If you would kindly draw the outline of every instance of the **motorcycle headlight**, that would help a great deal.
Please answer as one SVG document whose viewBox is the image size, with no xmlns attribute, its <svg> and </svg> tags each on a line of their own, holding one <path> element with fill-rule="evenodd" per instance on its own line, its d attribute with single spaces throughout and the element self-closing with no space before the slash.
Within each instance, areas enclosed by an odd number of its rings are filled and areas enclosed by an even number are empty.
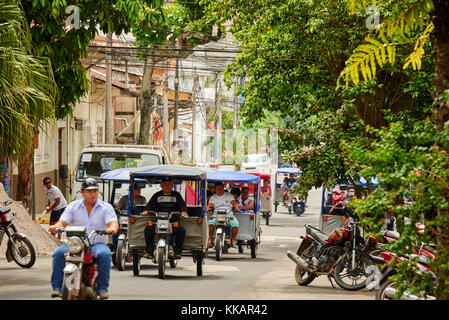
<svg viewBox="0 0 449 320">
<path fill-rule="evenodd" d="M 66 245 L 69 252 L 73 254 L 79 253 L 83 248 L 83 244 L 82 240 L 77 237 L 70 237 L 68 240 Z"/>
<path fill-rule="evenodd" d="M 217 214 L 216 218 L 217 222 L 225 222 L 226 220 L 226 215 L 219 215 Z"/>
<path fill-rule="evenodd" d="M 127 225 L 128 223 L 128 217 L 120 217 L 120 225 Z"/>
</svg>

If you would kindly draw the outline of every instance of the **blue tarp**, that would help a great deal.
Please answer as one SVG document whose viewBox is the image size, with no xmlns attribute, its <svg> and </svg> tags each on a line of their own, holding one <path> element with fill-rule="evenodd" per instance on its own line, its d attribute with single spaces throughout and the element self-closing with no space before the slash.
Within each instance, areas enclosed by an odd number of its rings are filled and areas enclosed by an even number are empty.
<svg viewBox="0 0 449 320">
<path fill-rule="evenodd" d="M 136 168 L 121 168 L 102 173 L 100 177 L 104 180 L 111 180 L 119 182 L 129 182 L 130 178 L 130 173 L 132 170 L 136 170 Z M 145 180 L 140 179 L 136 179 L 136 182 L 145 182 Z"/>
<path fill-rule="evenodd" d="M 154 165 L 152 166 L 144 167 L 132 170 L 131 173 L 134 177 L 169 177 L 186 180 L 206 180 L 206 172 L 203 170 L 196 167 L 185 166 L 179 165 Z"/>
<path fill-rule="evenodd" d="M 300 174 L 301 172 L 302 171 L 298 168 L 277 168 L 276 171 L 277 175 L 278 173 L 293 174 Z"/>
<path fill-rule="evenodd" d="M 255 175 L 245 173 L 236 171 L 218 171 L 214 172 L 207 172 L 207 181 L 212 181 L 216 182 L 216 181 L 245 183 L 252 184 L 259 184 L 260 182 L 260 177 Z"/>
</svg>

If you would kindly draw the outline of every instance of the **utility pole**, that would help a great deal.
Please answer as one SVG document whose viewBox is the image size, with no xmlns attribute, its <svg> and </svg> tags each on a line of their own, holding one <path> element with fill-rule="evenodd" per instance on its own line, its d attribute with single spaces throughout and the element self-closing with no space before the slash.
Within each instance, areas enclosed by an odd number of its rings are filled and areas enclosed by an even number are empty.
<svg viewBox="0 0 449 320">
<path fill-rule="evenodd" d="M 112 102 L 112 61 L 111 56 L 112 38 L 112 34 L 110 31 L 107 35 L 106 63 L 106 84 L 105 82 L 106 87 L 105 106 L 105 144 L 113 144 L 114 140 L 113 123 L 113 111 L 114 113 Z"/>
<path fill-rule="evenodd" d="M 164 105 L 163 114 L 163 123 L 164 141 L 164 145 L 166 148 L 168 153 L 170 153 L 169 136 L 169 129 L 170 131 L 169 124 L 169 120 L 168 99 L 168 82 L 167 61 L 165 61 L 164 64 L 163 88 L 164 92 L 163 93 L 163 107 Z"/>
<path fill-rule="evenodd" d="M 198 77 L 196 74 L 196 68 L 194 68 L 193 88 L 192 93 L 192 156 L 191 154 L 192 163 L 195 163 L 196 137 L 197 114 L 196 107 L 196 92 Z"/>
<path fill-rule="evenodd" d="M 222 127 L 222 107 L 221 86 L 221 82 L 219 79 L 219 75 L 217 74 L 218 95 L 217 100 L 216 98 L 217 104 L 217 105 L 216 109 L 218 113 L 218 117 L 217 136 L 217 161 L 221 163 L 222 157 L 222 137 L 221 133 Z"/>
<path fill-rule="evenodd" d="M 177 143 L 177 137 L 178 131 L 177 133 L 178 125 L 178 117 L 179 89 L 179 58 L 176 58 L 176 67 L 174 83 L 175 92 L 174 111 L 174 115 L 173 136 L 173 145 L 175 146 Z"/>
<path fill-rule="evenodd" d="M 235 94 L 237 89 L 237 85 L 238 84 L 234 83 L 234 88 L 233 107 L 233 141 L 232 146 L 233 158 L 233 165 L 235 170 L 237 170 L 236 164 L 237 166 L 236 159 L 236 150 L 234 150 L 234 143 L 236 143 L 237 133 L 237 97 Z"/>
</svg>

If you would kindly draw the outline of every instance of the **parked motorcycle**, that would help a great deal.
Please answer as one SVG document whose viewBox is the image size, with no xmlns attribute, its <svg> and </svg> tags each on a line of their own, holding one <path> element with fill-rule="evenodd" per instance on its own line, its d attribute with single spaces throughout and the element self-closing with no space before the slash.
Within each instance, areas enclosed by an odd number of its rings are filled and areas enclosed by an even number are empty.
<svg viewBox="0 0 449 320">
<path fill-rule="evenodd" d="M 417 294 L 413 294 L 407 291 L 406 291 L 398 298 L 401 300 L 436 300 L 433 291 L 436 279 L 436 275 L 429 266 L 429 263 L 435 258 L 434 253 L 434 248 L 427 245 L 422 245 L 420 249 L 415 253 L 401 256 L 397 256 L 393 253 L 385 251 L 381 253 L 384 261 L 387 265 L 385 269 L 383 270 L 381 279 L 379 279 L 380 287 L 376 294 L 376 300 L 384 300 L 397 299 L 399 294 L 398 289 L 398 284 L 389 278 L 397 272 L 392 264 L 391 265 L 392 260 L 400 261 L 406 260 L 417 259 L 417 268 L 416 273 L 421 276 L 425 274 L 430 274 L 433 280 L 430 286 L 425 289 L 424 291 Z"/>
<path fill-rule="evenodd" d="M 154 255 L 155 259 L 152 261 L 158 264 L 158 275 L 160 279 L 165 279 L 165 267 L 167 260 L 170 264 L 170 267 L 175 268 L 177 265 L 177 261 L 174 257 L 173 247 L 171 243 L 171 233 L 170 229 L 174 226 L 175 228 L 179 222 L 181 214 L 180 212 L 171 212 L 170 214 L 167 212 L 158 212 L 150 211 L 149 214 L 153 219 L 148 224 L 155 222 L 156 224 L 155 237 L 155 241 L 157 241 L 156 254 Z"/>
<path fill-rule="evenodd" d="M 10 205 L 13 201 L 5 201 L 2 208 L 0 210 L 0 244 L 1 244 L 5 233 L 9 239 L 7 245 L 6 257 L 8 262 L 15 261 L 20 267 L 29 268 L 34 265 L 36 258 L 35 250 L 31 242 L 23 233 L 19 233 L 12 221 L 14 220 L 14 214 L 11 210 Z"/>
<path fill-rule="evenodd" d="M 376 242 L 368 238 L 366 242 L 362 236 L 358 224 L 358 219 L 355 216 L 349 224 L 349 228 L 339 228 L 334 230 L 329 237 L 329 239 L 333 239 L 334 243 L 344 244 L 345 248 L 345 252 L 341 259 L 336 264 L 334 270 L 334 277 L 338 285 L 344 289 L 353 291 L 365 288 L 367 284 L 367 280 L 371 279 L 376 271 L 375 266 L 375 262 L 370 254 L 376 247 Z"/>
<path fill-rule="evenodd" d="M 371 276 L 375 269 L 374 264 L 368 254 L 361 249 L 368 248 L 360 234 L 360 231 L 355 221 L 351 229 L 343 228 L 336 229 L 328 236 L 316 228 L 306 225 L 306 237 L 300 236 L 303 240 L 300 245 L 296 253 L 288 251 L 287 255 L 291 260 L 297 264 L 295 272 L 295 278 L 298 284 L 304 286 L 308 285 L 318 276 L 323 275 L 327 275 L 332 284 L 331 278 L 334 277 L 338 285 L 347 290 L 357 290 L 366 287 L 366 279 L 362 282 L 358 282 L 363 276 L 367 278 Z M 351 279 L 351 283 L 347 283 L 343 280 L 347 277 Z M 342 272 L 346 269 L 346 273 Z"/>
<path fill-rule="evenodd" d="M 88 236 L 86 232 L 86 227 L 70 226 L 64 228 L 58 228 L 56 232 L 65 232 L 67 239 L 66 245 L 68 252 L 65 257 L 66 263 L 63 272 L 64 273 L 62 291 L 62 300 L 95 300 L 98 298 L 95 280 L 97 276 L 97 265 L 94 257 L 91 251 L 92 247 L 90 240 L 94 234 L 103 235 L 107 232 L 103 230 L 94 230 Z"/>
</svg>

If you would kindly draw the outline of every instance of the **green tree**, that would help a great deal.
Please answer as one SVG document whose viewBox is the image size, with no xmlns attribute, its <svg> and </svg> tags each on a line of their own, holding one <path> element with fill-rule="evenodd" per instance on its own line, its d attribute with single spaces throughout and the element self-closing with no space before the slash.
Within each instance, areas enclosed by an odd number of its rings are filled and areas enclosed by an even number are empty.
<svg viewBox="0 0 449 320">
<path fill-rule="evenodd" d="M 335 85 L 353 50 L 364 42 L 367 14 L 360 11 L 351 16 L 345 0 L 319 1 L 295 0 L 285 1 L 274 0 L 264 1 L 253 1 L 249 6 L 247 1 L 231 0 L 207 1 L 209 14 L 206 21 L 218 24 L 232 20 L 231 32 L 241 44 L 242 53 L 238 56 L 235 63 L 228 66 L 226 73 L 228 85 L 232 85 L 235 78 L 243 77 L 249 81 L 237 90 L 244 98 L 241 113 L 245 124 L 253 123 L 263 115 L 264 110 L 280 112 L 286 127 L 281 133 L 281 150 L 302 168 L 303 172 L 300 183 L 301 192 L 305 193 L 312 188 L 327 183 L 357 179 L 357 170 L 347 158 L 340 146 L 340 140 L 371 138 L 363 127 L 368 124 L 376 128 L 385 127 L 394 117 L 424 118 L 428 113 L 421 108 L 426 102 L 430 102 L 431 82 L 428 72 L 432 67 L 432 62 L 426 60 L 421 71 L 417 73 L 393 67 L 377 70 L 378 78 L 356 87 L 347 88 Z"/>
<path fill-rule="evenodd" d="M 19 168 L 25 168 L 21 173 L 18 183 L 18 189 L 21 195 L 19 199 L 28 204 L 29 190 L 26 182 L 30 177 L 31 172 L 26 165 L 34 154 L 34 139 L 39 129 L 43 130 L 55 117 L 55 101 L 57 97 L 56 85 L 53 76 L 52 66 L 48 58 L 38 57 L 32 39 L 28 23 L 19 3 L 14 0 L 9 0 L 0 2 L 0 146 L 2 162 L 6 159 L 18 162 Z"/>
<path fill-rule="evenodd" d="M 448 145 L 446 140 L 449 115 L 448 107 L 449 79 L 449 3 L 445 1 L 434 0 L 408 1 L 372 1 L 356 0 L 350 2 L 349 6 L 353 11 L 364 10 L 365 6 L 372 3 L 382 7 L 389 7 L 391 14 L 383 18 L 382 24 L 366 38 L 366 43 L 356 48 L 341 75 L 348 86 L 350 80 L 357 86 L 360 72 L 365 79 L 372 79 L 377 75 L 374 71 L 378 66 L 382 67 L 386 62 L 387 55 L 389 64 L 393 64 L 398 56 L 396 50 L 407 44 L 414 43 L 414 48 L 410 50 L 401 64 L 404 70 L 411 65 L 415 71 L 422 69 L 422 62 L 426 57 L 426 50 L 431 53 L 435 65 L 434 80 L 433 103 L 428 105 L 431 109 L 434 128 L 418 131 L 415 135 L 422 138 L 411 145 L 404 144 L 410 137 L 407 132 L 402 131 L 401 123 L 391 128 L 391 132 L 397 132 L 397 137 L 392 138 L 389 132 L 382 131 L 377 133 L 383 139 L 369 148 L 356 147 L 356 154 L 366 153 L 372 157 L 364 162 L 370 174 L 385 178 L 385 183 L 390 183 L 387 194 L 379 191 L 375 194 L 379 202 L 402 218 L 404 209 L 398 196 L 408 184 L 416 185 L 416 210 L 426 217 L 425 223 L 431 228 L 425 235 L 438 245 L 434 269 L 437 276 L 436 294 L 438 299 L 449 299 L 449 268 L 447 264 L 449 253 L 449 198 L 445 184 L 448 179 Z M 401 238 L 401 244 L 411 244 L 408 237 L 412 233 L 414 224 L 404 228 L 404 234 Z M 374 198 L 359 202 L 359 213 L 366 214 Z M 400 279 L 403 286 L 408 282 L 410 276 L 402 272 Z M 422 173 L 419 179 L 410 179 L 418 166 Z M 390 163 L 391 167 L 380 167 L 377 163 Z M 386 151 L 386 142 L 395 149 Z M 416 217 L 410 212 L 406 212 L 415 218 L 412 222 L 416 221 Z M 417 286 L 422 288 L 423 283 L 418 282 Z M 393 155 L 395 160 L 392 164 Z"/>
</svg>

